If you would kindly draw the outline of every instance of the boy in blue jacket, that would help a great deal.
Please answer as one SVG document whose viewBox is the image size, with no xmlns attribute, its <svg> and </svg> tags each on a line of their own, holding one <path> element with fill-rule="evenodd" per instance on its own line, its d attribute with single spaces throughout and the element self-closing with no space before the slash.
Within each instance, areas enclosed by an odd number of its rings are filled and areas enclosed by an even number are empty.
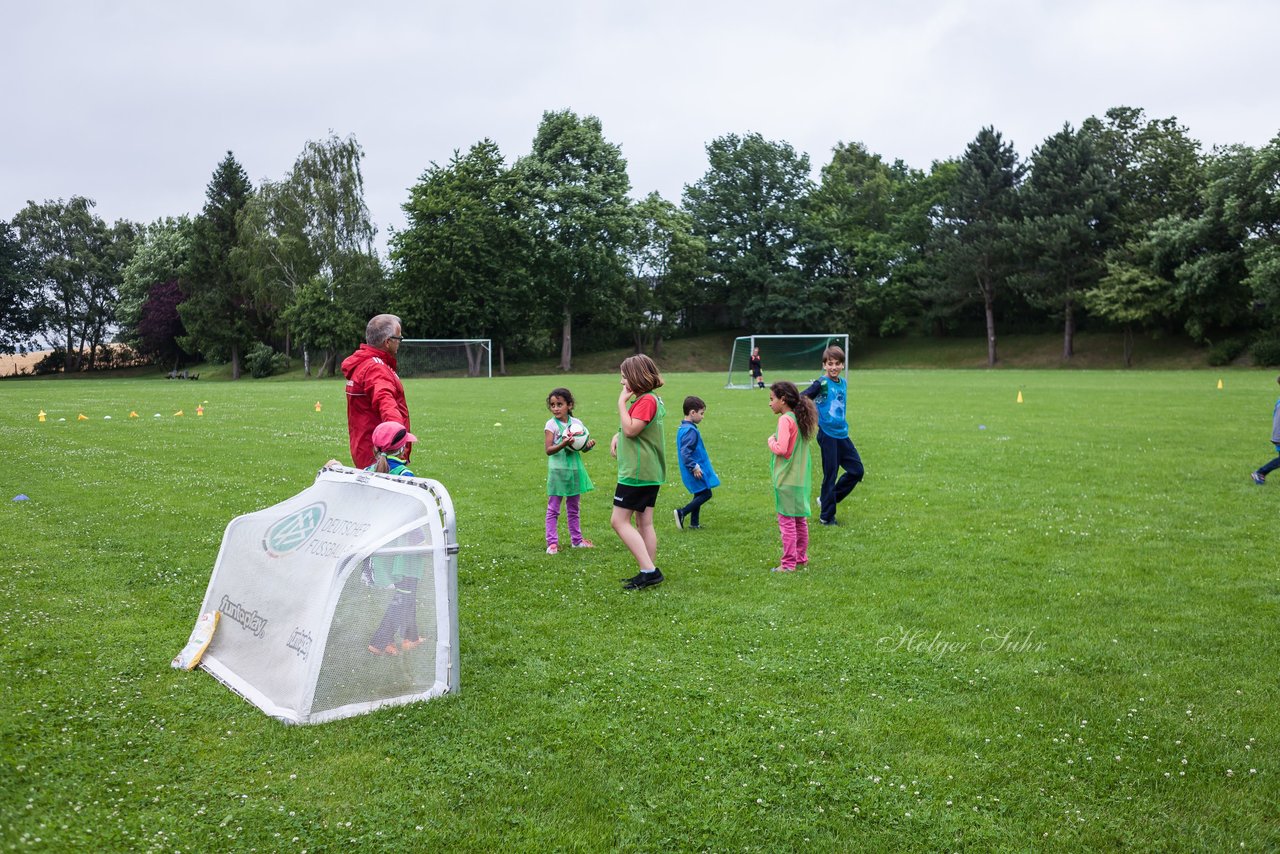
<svg viewBox="0 0 1280 854">
<path fill-rule="evenodd" d="M 682 529 L 686 528 L 685 520 L 688 519 L 688 528 L 700 529 L 699 510 L 712 496 L 712 489 L 720 485 L 720 481 L 710 462 L 698 425 L 705 418 L 706 404 L 700 397 L 688 396 L 683 403 L 684 420 L 680 424 L 677 434 L 677 444 L 682 482 L 692 494 L 692 500 L 685 506 L 674 510 L 675 523 Z"/>
</svg>

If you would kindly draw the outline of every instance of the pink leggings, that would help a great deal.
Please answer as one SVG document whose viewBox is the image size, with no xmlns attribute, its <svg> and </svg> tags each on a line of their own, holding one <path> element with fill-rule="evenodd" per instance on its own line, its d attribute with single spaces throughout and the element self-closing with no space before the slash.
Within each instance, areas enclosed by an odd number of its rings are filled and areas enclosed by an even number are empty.
<svg viewBox="0 0 1280 854">
<path fill-rule="evenodd" d="M 580 495 L 573 495 L 565 498 L 567 522 L 572 544 L 576 546 L 584 542 L 580 527 L 579 507 L 580 503 Z M 558 520 L 561 510 L 562 496 L 548 496 L 548 503 L 546 515 L 546 540 L 548 545 L 558 544 Z"/>
<path fill-rule="evenodd" d="M 783 552 L 780 566 L 786 569 L 791 569 L 800 564 L 807 564 L 809 558 L 807 550 L 809 541 L 808 523 L 806 517 L 792 517 L 778 514 L 777 518 L 783 546 Z"/>
</svg>

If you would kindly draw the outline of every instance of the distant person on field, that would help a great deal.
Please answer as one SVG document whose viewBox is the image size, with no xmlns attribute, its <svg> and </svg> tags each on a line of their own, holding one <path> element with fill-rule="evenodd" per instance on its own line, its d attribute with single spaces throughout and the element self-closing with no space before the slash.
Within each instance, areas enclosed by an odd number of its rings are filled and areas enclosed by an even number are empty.
<svg viewBox="0 0 1280 854">
<path fill-rule="evenodd" d="M 822 459 L 823 476 L 820 493 L 820 507 L 819 522 L 824 525 L 836 525 L 836 505 L 850 494 L 863 478 L 865 470 L 857 450 L 850 438 L 846 415 L 847 397 L 847 382 L 840 377 L 845 365 L 845 353 L 839 346 L 831 345 L 823 351 L 823 364 L 824 374 L 810 384 L 801 394 L 815 403 L 818 415 L 818 443 Z M 836 480 L 841 467 L 846 472 Z"/>
<path fill-rule="evenodd" d="M 653 391 L 664 384 L 655 362 L 646 355 L 638 354 L 625 359 L 620 365 L 621 389 L 618 400 L 619 430 L 612 439 L 610 453 L 618 459 L 618 479 L 610 525 L 635 559 L 640 571 L 624 583 L 624 590 L 639 590 L 659 584 L 665 579 L 656 564 L 657 538 L 653 523 L 653 514 L 659 488 L 665 480 L 665 454 L 663 424 L 666 409 L 661 399 Z"/>
<path fill-rule="evenodd" d="M 759 347 L 754 347 L 749 358 L 749 365 L 751 378 L 755 387 L 763 389 L 764 385 L 762 371 L 762 361 L 760 355 Z"/>
<path fill-rule="evenodd" d="M 684 529 L 688 520 L 687 528 L 700 529 L 700 507 L 712 498 L 712 490 L 720 485 L 720 481 L 711 463 L 698 426 L 705 416 L 706 404 L 700 397 L 688 396 L 683 403 L 684 419 L 679 426 L 677 434 L 677 445 L 682 481 L 692 495 L 692 500 L 685 506 L 674 510 L 675 522 L 679 528 Z"/>
<path fill-rule="evenodd" d="M 1271 436 L 1271 441 L 1275 447 L 1277 456 L 1252 473 L 1251 477 L 1254 483 L 1260 486 L 1265 484 L 1266 475 L 1280 467 L 1280 399 L 1278 399 L 1273 412 L 1273 424 Z M 1280 384 L 1280 376 L 1276 380 Z"/>
<path fill-rule="evenodd" d="M 583 464 L 582 453 L 595 447 L 595 439 L 589 439 L 581 452 L 570 447 L 576 436 L 586 434 L 585 424 L 572 415 L 575 403 L 572 393 L 566 387 L 552 389 L 545 403 L 552 416 L 544 426 L 544 445 L 548 463 L 547 488 L 548 502 L 545 520 L 547 554 L 558 554 L 558 524 L 562 503 L 565 507 L 572 548 L 593 548 L 595 544 L 583 537 L 580 526 L 580 495 L 595 489 Z"/>
<path fill-rule="evenodd" d="M 818 416 L 812 401 L 801 395 L 793 383 L 781 380 L 770 387 L 769 406 L 779 417 L 775 434 L 768 439 L 768 446 L 772 454 L 771 471 L 777 517 L 783 548 L 781 563 L 772 571 L 789 572 L 807 566 L 809 534 L 807 518 L 810 514 L 810 496 L 812 484 L 809 443 L 815 433 Z"/>
<path fill-rule="evenodd" d="M 364 566 L 363 577 L 366 584 L 375 587 L 390 587 L 394 592 L 383 618 L 370 640 L 367 649 L 374 655 L 397 655 L 415 648 L 422 643 L 416 617 L 416 598 L 425 558 L 420 555 L 395 555 L 371 557 Z M 403 477 L 414 477 L 413 472 L 408 469 L 405 454 L 409 445 L 417 440 L 404 424 L 397 422 L 383 422 L 373 430 L 370 439 L 377 460 L 365 470 Z M 392 545 L 417 545 L 424 541 L 420 530 L 414 530 L 394 541 Z M 400 642 L 397 647 L 395 639 L 400 634 Z"/>
<path fill-rule="evenodd" d="M 403 386 L 396 372 L 398 351 L 402 337 L 401 319 L 393 315 L 383 314 L 372 318 L 366 326 L 366 342 L 342 363 L 342 372 L 347 379 L 346 388 L 350 452 L 355 466 L 364 469 L 374 464 L 375 455 L 372 437 L 373 430 L 382 422 L 398 422 L 409 428 L 410 420 Z M 409 461 L 411 446 L 403 449 L 404 461 Z"/>
</svg>

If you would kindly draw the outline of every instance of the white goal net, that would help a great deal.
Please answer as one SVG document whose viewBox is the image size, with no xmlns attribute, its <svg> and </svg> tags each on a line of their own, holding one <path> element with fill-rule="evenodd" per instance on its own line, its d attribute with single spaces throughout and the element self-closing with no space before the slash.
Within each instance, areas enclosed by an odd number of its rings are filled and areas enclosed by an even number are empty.
<svg viewBox="0 0 1280 854">
<path fill-rule="evenodd" d="M 439 377 L 492 377 L 492 352 L 491 339 L 402 339 L 397 355 L 397 374 L 402 378 Z"/>
<path fill-rule="evenodd" d="M 759 347 L 763 380 L 766 387 L 776 380 L 791 380 L 801 386 L 822 372 L 822 351 L 833 344 L 841 347 L 849 359 L 848 334 L 815 334 L 783 335 L 772 334 L 736 337 L 731 355 L 726 388 L 752 388 L 755 384 L 751 372 L 750 359 L 754 349 Z"/>
</svg>

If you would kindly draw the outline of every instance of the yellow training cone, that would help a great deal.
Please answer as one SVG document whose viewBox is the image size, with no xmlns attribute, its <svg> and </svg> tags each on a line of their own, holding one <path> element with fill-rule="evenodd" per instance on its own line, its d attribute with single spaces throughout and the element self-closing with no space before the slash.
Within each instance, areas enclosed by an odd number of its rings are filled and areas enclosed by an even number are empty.
<svg viewBox="0 0 1280 854">
<path fill-rule="evenodd" d="M 1016 402 L 1020 404 L 1023 403 L 1023 396 L 1021 390 L 1019 390 L 1017 395 Z"/>
<path fill-rule="evenodd" d="M 198 417 L 203 416 L 204 410 L 202 405 L 198 405 L 197 408 L 196 413 Z"/>
<path fill-rule="evenodd" d="M 46 421 L 46 412 L 42 409 L 38 414 L 38 421 L 42 423 Z"/>
<path fill-rule="evenodd" d="M 139 417 L 136 411 L 131 411 L 129 414 L 129 418 L 137 418 Z"/>
<path fill-rule="evenodd" d="M 315 411 L 317 412 L 321 412 L 322 410 L 322 405 L 320 401 L 315 402 Z"/>
<path fill-rule="evenodd" d="M 185 415 L 184 414 L 183 410 L 179 410 L 173 414 L 176 417 Z"/>
<path fill-rule="evenodd" d="M 1220 378 L 1217 383 L 1217 389 L 1222 390 L 1224 386 L 1223 383 L 1222 379 Z"/>
<path fill-rule="evenodd" d="M 77 420 L 88 420 L 88 417 L 82 413 L 81 412 L 78 416 Z"/>
</svg>

